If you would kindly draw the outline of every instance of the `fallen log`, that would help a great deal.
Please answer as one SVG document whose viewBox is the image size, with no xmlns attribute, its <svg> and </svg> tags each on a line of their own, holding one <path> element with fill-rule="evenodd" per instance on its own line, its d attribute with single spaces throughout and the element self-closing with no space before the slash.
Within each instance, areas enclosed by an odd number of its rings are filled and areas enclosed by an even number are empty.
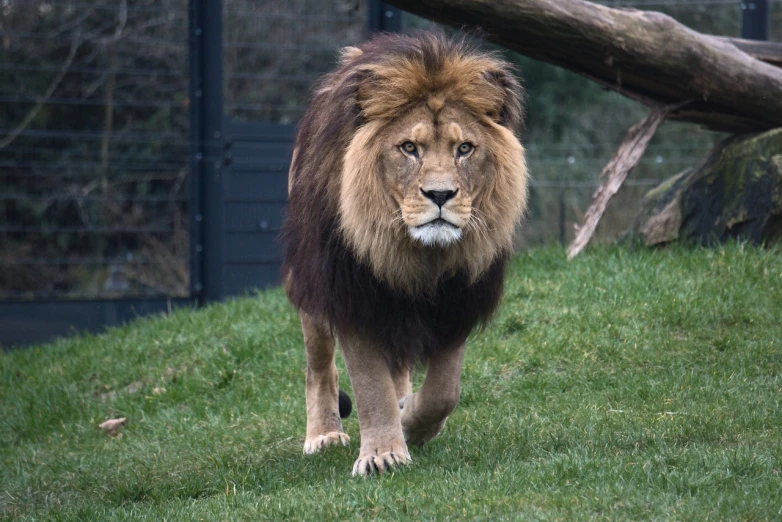
<svg viewBox="0 0 782 522">
<path fill-rule="evenodd" d="M 782 43 L 777 42 L 750 40 L 738 38 L 724 37 L 715 37 L 733 45 L 743 52 L 758 60 L 768 63 L 777 67 L 782 67 Z"/>
<path fill-rule="evenodd" d="M 688 103 L 667 115 L 668 119 L 699 123 L 710 129 L 731 132 L 761 131 L 782 126 L 782 69 L 774 65 L 778 56 L 774 46 L 752 45 L 746 41 L 701 34 L 660 13 L 630 9 L 617 9 L 581 0 L 386 0 L 392 5 L 439 22 L 458 27 L 482 27 L 491 40 L 517 52 L 569 69 L 648 106 Z"/>
</svg>

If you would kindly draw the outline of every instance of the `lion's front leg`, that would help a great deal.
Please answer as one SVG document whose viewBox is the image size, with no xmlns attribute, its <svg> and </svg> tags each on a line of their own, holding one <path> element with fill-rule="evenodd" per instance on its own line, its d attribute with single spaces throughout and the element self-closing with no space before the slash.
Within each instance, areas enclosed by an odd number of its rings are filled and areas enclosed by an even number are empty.
<svg viewBox="0 0 782 522">
<path fill-rule="evenodd" d="M 411 460 L 402 430 L 394 377 L 391 369 L 380 351 L 359 339 L 351 338 L 340 338 L 342 349 L 356 401 L 361 437 L 360 454 L 353 467 L 353 474 L 363 476 L 386 471 L 399 464 L 405 464 Z"/>
<path fill-rule="evenodd" d="M 423 384 L 418 392 L 402 398 L 398 403 L 401 410 L 401 420 L 404 436 L 407 443 L 415 445 L 421 445 L 437 436 L 443 428 L 448 416 L 455 408 L 459 400 L 460 392 L 460 380 L 464 349 L 463 342 L 457 349 L 451 350 L 431 358 L 428 362 L 427 373 Z"/>
<path fill-rule="evenodd" d="M 307 430 L 304 448 L 304 454 L 313 454 L 333 445 L 341 444 L 347 446 L 350 438 L 343 431 L 338 408 L 338 372 L 334 361 L 335 341 L 328 329 L 321 323 L 302 311 L 300 315 L 307 357 L 306 384 Z"/>
</svg>

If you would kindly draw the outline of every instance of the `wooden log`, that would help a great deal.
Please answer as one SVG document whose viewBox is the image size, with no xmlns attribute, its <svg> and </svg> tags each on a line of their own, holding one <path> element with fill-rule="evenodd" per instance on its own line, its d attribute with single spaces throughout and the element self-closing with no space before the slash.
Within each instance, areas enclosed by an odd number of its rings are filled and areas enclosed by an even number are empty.
<svg viewBox="0 0 782 522">
<path fill-rule="evenodd" d="M 593 196 L 593 201 L 586 213 L 580 226 L 576 225 L 576 235 L 568 249 L 568 259 L 572 259 L 585 248 L 591 239 L 596 229 L 610 199 L 616 194 L 632 168 L 638 163 L 660 123 L 665 120 L 667 113 L 672 109 L 668 107 L 654 107 L 646 118 L 631 128 L 623 140 L 614 156 L 601 173 L 601 183 Z"/>
<path fill-rule="evenodd" d="M 690 101 L 682 108 L 669 114 L 667 118 L 698 123 L 715 130 L 734 132 L 760 131 L 782 126 L 782 69 L 753 57 L 748 44 L 696 32 L 677 22 L 673 18 L 657 12 L 612 8 L 581 0 L 386 0 L 390 4 L 439 22 L 459 27 L 483 27 L 489 39 L 517 52 L 558 65 L 598 81 L 604 86 L 651 106 L 659 104 L 670 105 Z"/>
<path fill-rule="evenodd" d="M 762 41 L 717 36 L 717 38 L 733 45 L 743 52 L 758 60 L 768 63 L 777 67 L 782 67 L 782 43 L 778 42 Z"/>
</svg>

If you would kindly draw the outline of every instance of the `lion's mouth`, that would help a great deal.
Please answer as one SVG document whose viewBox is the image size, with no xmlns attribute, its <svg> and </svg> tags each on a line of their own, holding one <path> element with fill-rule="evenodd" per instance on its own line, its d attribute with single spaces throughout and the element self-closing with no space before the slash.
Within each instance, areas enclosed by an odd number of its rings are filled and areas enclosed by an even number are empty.
<svg viewBox="0 0 782 522">
<path fill-rule="evenodd" d="M 412 238 L 426 246 L 434 246 L 445 247 L 460 240 L 462 235 L 462 230 L 450 222 L 440 217 L 422 225 L 414 227 L 409 227 L 409 232 Z"/>
</svg>

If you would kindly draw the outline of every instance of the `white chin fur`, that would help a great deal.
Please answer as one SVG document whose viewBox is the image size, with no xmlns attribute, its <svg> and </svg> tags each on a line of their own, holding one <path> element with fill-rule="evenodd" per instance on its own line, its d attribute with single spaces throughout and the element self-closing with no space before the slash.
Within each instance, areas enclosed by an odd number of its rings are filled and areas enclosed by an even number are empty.
<svg viewBox="0 0 782 522">
<path fill-rule="evenodd" d="M 429 246 L 445 247 L 460 240 L 462 235 L 462 230 L 453 226 L 442 224 L 428 224 L 418 227 L 409 227 L 409 232 L 410 236 L 424 245 Z"/>
</svg>

